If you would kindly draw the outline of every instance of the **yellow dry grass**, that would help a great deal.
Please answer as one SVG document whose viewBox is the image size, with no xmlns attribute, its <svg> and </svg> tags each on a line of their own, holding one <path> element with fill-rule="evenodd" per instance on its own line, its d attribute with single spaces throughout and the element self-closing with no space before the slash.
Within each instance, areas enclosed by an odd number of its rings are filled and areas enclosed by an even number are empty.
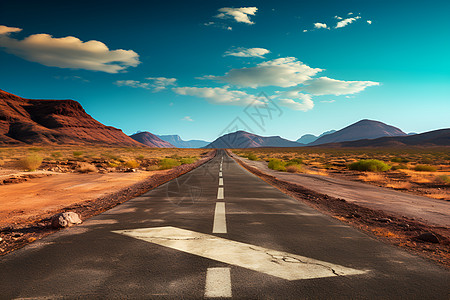
<svg viewBox="0 0 450 300">
<path fill-rule="evenodd" d="M 440 200 L 445 200 L 450 199 L 450 193 L 448 192 L 443 192 L 441 193 L 432 193 L 427 195 L 428 197 Z"/>
<path fill-rule="evenodd" d="M 386 177 L 384 175 L 376 173 L 367 172 L 357 178 L 365 182 L 384 182 L 386 181 Z"/>
<path fill-rule="evenodd" d="M 314 175 L 327 176 L 329 175 L 327 171 L 325 170 L 316 170 L 304 169 L 303 173 L 308 174 Z"/>
<path fill-rule="evenodd" d="M 413 185 L 409 182 L 402 181 L 400 182 L 391 182 L 386 184 L 385 187 L 396 189 L 404 189 L 406 190 L 411 188 L 412 186 Z"/>
</svg>

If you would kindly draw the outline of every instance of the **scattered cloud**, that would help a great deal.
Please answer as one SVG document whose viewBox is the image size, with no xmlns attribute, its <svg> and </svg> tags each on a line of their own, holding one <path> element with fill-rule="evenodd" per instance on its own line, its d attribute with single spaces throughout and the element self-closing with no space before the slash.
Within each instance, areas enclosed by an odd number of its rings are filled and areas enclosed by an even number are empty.
<svg viewBox="0 0 450 300">
<path fill-rule="evenodd" d="M 248 87 L 255 88 L 265 86 L 292 87 L 302 83 L 308 80 L 322 70 L 318 68 L 312 68 L 292 57 L 286 57 L 260 63 L 254 67 L 237 69 L 232 69 L 223 76 L 205 76 L 204 78 L 222 81 L 231 84 L 243 87 Z"/>
<path fill-rule="evenodd" d="M 305 111 L 311 110 L 314 106 L 314 102 L 312 100 L 312 95 L 300 93 L 297 91 L 289 91 L 281 94 L 278 99 L 277 99 L 280 105 L 287 107 L 294 110 Z"/>
<path fill-rule="evenodd" d="M 335 19 L 342 20 L 343 18 L 339 16 L 335 15 L 337 16 L 334 16 Z"/>
<path fill-rule="evenodd" d="M 334 27 L 337 28 L 341 28 L 346 26 L 361 18 L 360 16 L 355 16 L 357 17 L 347 18 L 342 20 L 338 22 L 336 26 Z"/>
<path fill-rule="evenodd" d="M 118 86 L 127 86 L 135 88 L 139 88 L 150 89 L 154 91 L 152 92 L 158 92 L 163 90 L 170 86 L 176 85 L 176 78 L 156 77 L 149 77 L 145 79 L 148 80 L 152 81 L 152 83 L 147 82 L 143 82 L 135 80 L 118 80 L 113 83 L 117 85 Z"/>
<path fill-rule="evenodd" d="M 148 77 L 147 80 L 150 80 L 154 82 L 151 84 L 151 88 L 152 86 L 154 92 L 158 92 L 165 89 L 169 86 L 172 86 L 176 84 L 176 78 L 156 77 Z"/>
<path fill-rule="evenodd" d="M 70 80 L 77 81 L 88 82 L 90 81 L 80 76 L 54 76 L 55 79 L 62 80 Z"/>
<path fill-rule="evenodd" d="M 185 121 L 193 122 L 194 121 L 190 116 L 186 116 L 180 120 Z"/>
<path fill-rule="evenodd" d="M 327 24 L 323 23 L 314 23 L 314 28 L 319 29 L 323 28 L 324 29 L 328 29 L 328 28 Z"/>
<path fill-rule="evenodd" d="M 240 47 L 240 48 L 233 49 L 226 52 L 225 52 L 224 56 L 228 56 L 245 57 L 255 57 L 264 58 L 264 55 L 270 53 L 270 51 L 266 49 L 262 48 L 244 48 Z"/>
<path fill-rule="evenodd" d="M 314 95 L 343 95 L 354 94 L 362 91 L 366 88 L 372 86 L 376 86 L 380 84 L 378 82 L 368 81 L 345 81 L 333 79 L 326 77 L 322 77 L 318 78 L 315 78 L 307 81 L 301 86 L 294 90 L 307 92 Z"/>
<path fill-rule="evenodd" d="M 303 32 L 307 32 L 309 31 L 305 29 L 304 31 L 303 29 Z"/>
<path fill-rule="evenodd" d="M 233 90 L 229 90 L 229 88 L 225 86 L 226 87 L 176 87 L 171 89 L 175 92 L 180 95 L 185 95 L 194 96 L 206 99 L 209 102 L 215 104 L 242 105 L 247 105 L 253 103 L 258 104 L 262 104 L 261 99 L 253 95 L 250 95 L 243 91 Z"/>
<path fill-rule="evenodd" d="M 0 25 L 0 35 L 4 35 L 16 32 L 19 32 L 23 30 L 20 28 L 13 27 L 9 27 L 2 25 Z"/>
<path fill-rule="evenodd" d="M 216 18 L 225 19 L 231 18 L 240 23 L 254 24 L 255 23 L 250 20 L 249 16 L 254 16 L 258 9 L 257 7 L 245 7 L 235 8 L 226 7 L 218 9 L 219 13 L 215 16 Z"/>
<path fill-rule="evenodd" d="M 48 34 L 37 34 L 31 35 L 22 40 L 11 38 L 9 34 L 21 31 L 23 29 L 4 26 L 0 26 L 0 48 L 3 48 L 7 52 L 20 57 L 29 61 L 36 62 L 47 66 L 63 68 L 80 69 L 99 71 L 110 73 L 117 73 L 125 70 L 129 67 L 135 67 L 140 63 L 138 54 L 132 50 L 110 50 L 104 43 L 94 40 L 84 42 L 75 37 L 70 36 L 59 38 L 55 38 Z"/>
<path fill-rule="evenodd" d="M 120 86 L 127 86 L 135 88 L 139 88 L 150 89 L 150 84 L 134 80 L 118 80 L 114 82 L 115 85 Z"/>
<path fill-rule="evenodd" d="M 333 103 L 336 101 L 334 100 L 322 100 L 319 102 L 326 103 Z"/>
<path fill-rule="evenodd" d="M 229 25 L 226 29 L 230 31 L 232 31 L 232 27 L 230 26 Z"/>
<path fill-rule="evenodd" d="M 372 24 L 372 21 L 370 20 L 365 21 L 369 24 Z"/>
</svg>

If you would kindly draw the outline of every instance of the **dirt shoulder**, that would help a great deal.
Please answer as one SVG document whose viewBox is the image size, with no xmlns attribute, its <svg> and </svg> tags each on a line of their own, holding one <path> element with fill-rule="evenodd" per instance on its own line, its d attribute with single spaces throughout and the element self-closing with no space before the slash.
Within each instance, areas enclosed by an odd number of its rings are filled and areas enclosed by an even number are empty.
<svg viewBox="0 0 450 300">
<path fill-rule="evenodd" d="M 362 183 L 339 178 L 318 175 L 297 173 L 289 173 L 277 171 L 268 168 L 266 162 L 262 161 L 252 161 L 242 157 L 234 156 L 244 163 L 280 180 L 300 185 L 316 192 L 343 199 L 351 203 L 372 209 L 381 210 L 394 215 L 402 216 L 425 223 L 430 225 L 444 227 L 450 227 L 450 202 L 424 197 Z"/>
<path fill-rule="evenodd" d="M 270 184 L 293 197 L 323 212 L 364 231 L 386 242 L 403 248 L 420 255 L 431 259 L 444 265 L 450 268 L 450 228 L 447 226 L 439 226 L 428 224 L 420 220 L 410 218 L 401 213 L 395 213 L 381 209 L 364 206 L 356 201 L 349 201 L 344 197 L 339 197 L 328 195 L 328 191 L 318 192 L 294 180 L 290 180 L 292 174 L 286 174 L 286 177 L 274 176 L 268 172 L 263 168 L 260 169 L 255 166 L 250 165 L 250 161 L 239 157 L 229 151 L 229 153 L 240 165 Z M 437 238 L 437 243 L 425 241 L 418 237 L 423 234 L 431 235 Z M 326 186 L 325 181 L 315 183 L 315 186 Z M 359 187 L 353 186 L 353 181 L 349 186 L 354 189 Z"/>
<path fill-rule="evenodd" d="M 83 220 L 101 213 L 128 200 L 138 196 L 162 184 L 190 171 L 208 161 L 216 154 L 212 151 L 203 158 L 192 164 L 185 164 L 165 171 L 144 171 L 132 173 L 84 174 L 75 174 L 71 173 L 59 174 L 38 178 L 24 182 L 0 186 L 0 255 L 3 255 L 56 231 L 50 227 L 50 217 L 58 212 L 72 211 L 78 213 Z"/>
</svg>

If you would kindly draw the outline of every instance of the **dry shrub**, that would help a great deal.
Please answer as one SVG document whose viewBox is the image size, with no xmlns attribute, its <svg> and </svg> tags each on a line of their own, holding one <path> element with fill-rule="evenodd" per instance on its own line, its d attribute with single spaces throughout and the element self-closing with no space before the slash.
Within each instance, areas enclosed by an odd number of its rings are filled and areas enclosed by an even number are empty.
<svg viewBox="0 0 450 300">
<path fill-rule="evenodd" d="M 290 173 L 300 173 L 302 172 L 302 168 L 301 165 L 290 165 L 286 167 L 286 171 Z"/>
<path fill-rule="evenodd" d="M 385 176 L 384 176 L 380 174 L 374 173 L 365 173 L 364 175 L 360 175 L 358 178 L 363 181 L 366 182 L 381 182 L 386 180 Z"/>
<path fill-rule="evenodd" d="M 140 165 L 140 163 L 135 160 L 130 160 L 125 162 L 125 166 L 128 168 L 134 169 L 139 167 Z"/>
<path fill-rule="evenodd" d="M 396 189 L 406 190 L 411 188 L 412 186 L 413 185 L 409 182 L 392 182 L 387 184 L 386 183 L 386 187 Z"/>
<path fill-rule="evenodd" d="M 77 169 L 78 172 L 83 173 L 97 172 L 98 171 L 96 167 L 92 164 L 84 162 L 80 162 Z"/>
<path fill-rule="evenodd" d="M 411 174 L 410 179 L 411 182 L 419 184 L 430 183 L 433 181 L 425 175 L 413 174 Z"/>
<path fill-rule="evenodd" d="M 155 171 L 160 169 L 161 168 L 157 165 L 150 165 L 145 169 L 148 171 Z"/>
<path fill-rule="evenodd" d="M 26 169 L 24 170 L 31 171 L 35 171 L 41 164 L 43 160 L 44 159 L 40 156 L 36 154 L 32 154 L 19 160 L 18 163 L 19 168 Z"/>
<path fill-rule="evenodd" d="M 438 175 L 437 177 L 436 175 L 435 181 L 439 183 L 446 184 L 450 184 L 450 176 L 448 175 Z M 1 166 L 1 161 L 0 164 Z"/>
<path fill-rule="evenodd" d="M 320 170 L 314 171 L 316 170 L 310 170 L 306 169 L 302 171 L 304 172 L 303 173 L 314 175 L 327 176 L 329 175 L 326 170 Z"/>
<path fill-rule="evenodd" d="M 115 168 L 119 166 L 119 164 L 115 162 L 108 162 L 108 166 L 112 168 Z"/>
<path fill-rule="evenodd" d="M 428 165 L 416 165 L 414 168 L 415 171 L 426 172 L 434 172 L 438 169 L 434 166 Z"/>
</svg>

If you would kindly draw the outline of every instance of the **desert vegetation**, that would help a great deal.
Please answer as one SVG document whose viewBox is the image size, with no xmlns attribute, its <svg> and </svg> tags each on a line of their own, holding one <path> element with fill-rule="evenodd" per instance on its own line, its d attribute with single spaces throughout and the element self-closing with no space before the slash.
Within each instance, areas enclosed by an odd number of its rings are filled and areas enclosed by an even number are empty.
<svg viewBox="0 0 450 300">
<path fill-rule="evenodd" d="M 147 171 L 164 170 L 169 169 L 184 164 L 190 164 L 195 162 L 210 151 L 202 149 L 147 148 L 143 148 L 123 147 L 119 148 L 97 147 L 84 147 L 83 150 L 68 146 L 46 146 L 38 147 L 35 146 L 31 147 L 8 147 L 0 148 L 0 174 L 6 174 L 20 171 L 31 172 L 38 170 L 67 173 L 75 172 L 82 173 L 95 173 L 124 172 L 139 170 Z"/>
<path fill-rule="evenodd" d="M 416 148 L 412 147 L 407 149 L 403 148 L 360 148 L 356 149 L 346 148 L 270 148 L 236 149 L 232 152 L 254 161 L 261 161 L 266 162 L 269 168 L 279 171 L 297 173 L 304 173 L 338 177 L 367 183 L 388 188 L 404 191 L 433 198 L 450 201 L 450 149 L 444 147 Z"/>
</svg>

